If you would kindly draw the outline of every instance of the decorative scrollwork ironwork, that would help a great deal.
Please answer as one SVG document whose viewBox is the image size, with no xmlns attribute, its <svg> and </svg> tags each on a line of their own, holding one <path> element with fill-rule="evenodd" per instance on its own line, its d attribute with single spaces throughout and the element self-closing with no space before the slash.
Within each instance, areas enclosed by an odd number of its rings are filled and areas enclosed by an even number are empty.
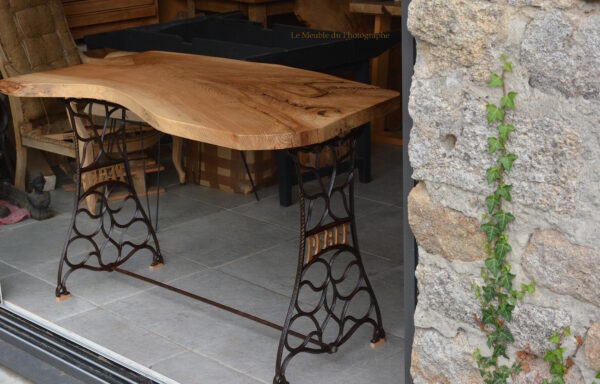
<svg viewBox="0 0 600 384">
<path fill-rule="evenodd" d="M 380 310 L 373 290 L 366 273 L 358 247 L 354 208 L 354 175 L 357 138 L 362 130 L 357 129 L 345 136 L 336 138 L 322 144 L 288 151 L 297 169 L 300 190 L 301 234 L 297 274 L 290 305 L 281 336 L 277 356 L 274 384 L 287 384 L 285 372 L 292 358 L 302 352 L 315 353 L 334 353 L 363 325 L 368 324 L 373 327 L 372 345 L 381 343 L 385 338 Z M 289 336 L 292 330 L 307 336 L 297 342 Z"/>
<path fill-rule="evenodd" d="M 64 101 L 73 130 L 77 158 L 76 193 L 72 217 L 59 265 L 56 292 L 57 298 L 68 297 L 69 293 L 65 282 L 72 272 L 78 269 L 87 269 L 97 271 L 113 271 L 140 251 L 148 251 L 152 256 L 152 266 L 162 265 L 163 260 L 155 232 L 136 194 L 127 157 L 127 134 L 126 109 L 118 105 L 106 102 L 87 99 L 68 99 Z M 128 237 L 130 231 L 137 232 Z"/>
</svg>

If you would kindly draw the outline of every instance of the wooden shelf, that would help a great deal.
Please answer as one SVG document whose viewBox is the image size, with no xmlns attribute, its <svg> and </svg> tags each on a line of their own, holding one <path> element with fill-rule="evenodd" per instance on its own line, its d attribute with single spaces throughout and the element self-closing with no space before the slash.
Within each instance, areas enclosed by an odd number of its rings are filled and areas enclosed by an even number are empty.
<svg viewBox="0 0 600 384">
<path fill-rule="evenodd" d="M 158 0 L 62 0 L 66 17 L 74 39 L 79 39 L 91 34 L 155 23 L 158 23 L 158 9 L 157 4 Z"/>
</svg>

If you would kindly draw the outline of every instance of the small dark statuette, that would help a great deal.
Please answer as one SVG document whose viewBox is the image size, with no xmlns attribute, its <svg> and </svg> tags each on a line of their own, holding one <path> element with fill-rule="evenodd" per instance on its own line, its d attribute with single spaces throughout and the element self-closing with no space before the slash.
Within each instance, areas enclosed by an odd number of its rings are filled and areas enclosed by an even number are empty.
<svg viewBox="0 0 600 384">
<path fill-rule="evenodd" d="M 34 177 L 29 181 L 33 189 L 29 194 L 16 188 L 9 183 L 3 181 L 0 185 L 0 199 L 3 199 L 21 208 L 27 209 L 30 213 L 32 218 L 36 220 L 42 220 L 53 216 L 49 208 L 51 200 L 50 192 L 44 192 L 43 189 L 45 181 L 43 176 L 41 174 Z"/>
</svg>

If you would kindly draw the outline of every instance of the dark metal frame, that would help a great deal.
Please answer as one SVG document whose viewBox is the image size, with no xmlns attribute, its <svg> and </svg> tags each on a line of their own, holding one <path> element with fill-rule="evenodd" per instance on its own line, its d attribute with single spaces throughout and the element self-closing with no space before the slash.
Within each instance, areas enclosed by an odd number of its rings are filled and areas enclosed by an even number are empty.
<svg viewBox="0 0 600 384">
<path fill-rule="evenodd" d="M 373 290 L 366 273 L 359 250 L 354 209 L 354 182 L 357 142 L 363 133 L 363 129 L 356 129 L 346 136 L 335 138 L 325 143 L 287 151 L 295 165 L 300 192 L 301 231 L 297 273 L 291 300 L 278 347 L 274 384 L 288 384 L 284 373 L 292 358 L 300 353 L 335 353 L 354 333 L 361 326 L 368 323 L 373 327 L 372 346 L 385 339 L 380 310 Z M 304 320 L 310 325 L 308 334 L 299 345 L 293 347 L 288 339 L 289 331 Z M 350 303 L 362 293 L 368 296 L 367 311 L 361 310 L 362 316 L 352 315 Z M 317 299 L 310 303 L 299 298 L 303 291 L 316 294 Z M 309 278 L 311 271 L 320 270 L 325 275 L 316 283 Z M 319 340 L 317 347 L 308 345 L 312 338 Z M 306 183 L 306 173 L 316 182 L 310 184 Z M 313 246 L 307 247 L 307 241 L 314 241 Z M 336 201 L 341 208 L 335 207 Z M 317 205 L 320 200 L 323 206 Z"/>
<path fill-rule="evenodd" d="M 415 183 L 411 177 L 412 171 L 408 155 L 408 149 L 411 129 L 413 123 L 408 111 L 408 104 L 416 54 L 415 42 L 407 27 L 408 8 L 411 0 L 402 0 L 402 90 L 403 126 L 402 130 L 403 142 L 403 185 L 402 189 L 403 197 L 403 257 L 404 279 L 404 350 L 405 384 L 412 384 L 413 380 L 410 372 L 412 348 L 414 336 L 414 316 L 417 300 L 417 287 L 415 275 L 416 266 L 418 261 L 418 252 L 414 236 L 408 222 L 408 195 Z"/>
<path fill-rule="evenodd" d="M 63 101 L 66 107 L 74 134 L 77 167 L 76 180 L 76 191 L 72 218 L 59 264 L 56 292 L 57 298 L 68 297 L 69 293 L 65 282 L 73 271 L 81 268 L 97 271 L 113 271 L 141 250 L 148 251 L 152 254 L 152 266 L 160 266 L 163 261 L 155 231 L 134 189 L 126 148 L 126 109 L 116 104 L 88 99 L 68 99 Z M 83 190 L 83 177 L 87 175 L 91 176 L 97 171 L 121 166 L 125 174 L 113 174 L 110 178 L 98 181 Z M 146 227 L 147 235 L 140 244 L 125 238 L 130 227 L 138 222 Z M 94 249 L 84 255 L 70 250 L 71 246 L 82 242 L 89 245 Z M 98 118 L 92 114 L 94 104 L 103 105 L 105 115 L 102 123 L 97 123 Z M 109 201 L 110 194 L 126 192 L 125 198 L 116 206 Z M 117 253 L 113 260 L 105 260 L 102 255 L 107 247 L 114 247 Z M 91 210 L 85 203 L 89 197 L 96 197 L 99 203 Z M 87 230 L 82 226 L 86 219 L 94 221 L 95 225 L 91 230 Z M 133 213 L 127 212 L 125 206 L 131 200 L 136 207 Z M 79 133 L 78 125 L 90 133 L 89 137 L 84 137 Z M 97 151 L 91 160 L 86 158 L 93 150 Z M 122 215 L 127 218 L 120 222 Z M 63 273 L 65 266 L 69 269 Z"/>
</svg>

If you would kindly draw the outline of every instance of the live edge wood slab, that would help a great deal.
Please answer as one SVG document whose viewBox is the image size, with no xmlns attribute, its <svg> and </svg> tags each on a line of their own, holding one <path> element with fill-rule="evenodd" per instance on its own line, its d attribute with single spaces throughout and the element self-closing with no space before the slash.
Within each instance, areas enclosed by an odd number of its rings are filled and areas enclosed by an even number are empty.
<svg viewBox="0 0 600 384">
<path fill-rule="evenodd" d="M 17 97 L 91 98 L 112 102 L 127 108 L 158 130 L 176 136 L 240 150 L 261 150 L 282 149 L 316 144 L 342 134 L 371 120 L 399 108 L 401 103 L 400 95 L 396 92 L 323 74 L 284 66 L 176 53 L 150 51 L 141 53 L 102 60 L 60 69 L 14 77 L 0 81 L 0 92 Z"/>
</svg>

